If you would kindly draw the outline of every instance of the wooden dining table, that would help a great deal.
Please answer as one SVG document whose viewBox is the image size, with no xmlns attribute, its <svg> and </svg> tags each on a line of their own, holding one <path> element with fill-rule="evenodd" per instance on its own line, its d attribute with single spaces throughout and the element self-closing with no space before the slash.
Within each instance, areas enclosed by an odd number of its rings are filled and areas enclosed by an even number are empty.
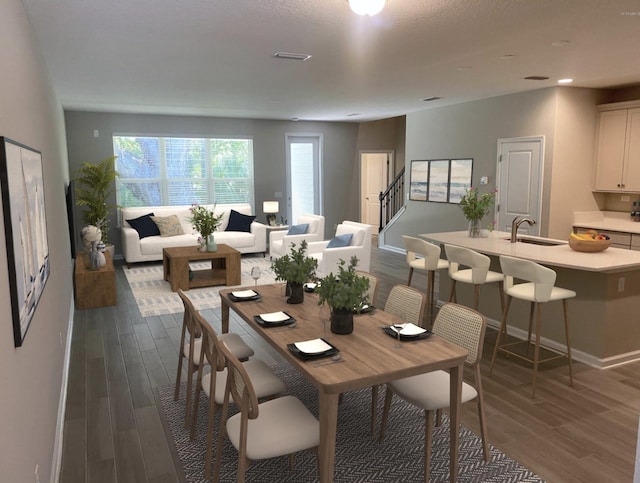
<svg viewBox="0 0 640 483">
<path fill-rule="evenodd" d="M 424 339 L 398 342 L 395 338 L 389 336 L 382 328 L 392 324 L 392 315 L 378 308 L 367 314 L 354 315 L 354 331 L 346 336 L 330 332 L 329 307 L 318 305 L 317 294 L 306 293 L 302 304 L 287 304 L 282 283 L 254 287 L 262 298 L 254 301 L 234 301 L 230 296 L 232 291 L 244 289 L 225 289 L 220 291 L 222 332 L 228 332 L 230 308 L 235 312 L 297 370 L 301 372 L 318 390 L 319 403 L 320 441 L 318 453 L 320 481 L 324 483 L 333 481 L 339 395 L 345 392 L 381 384 L 394 380 L 436 370 L 448 370 L 450 375 L 450 481 L 457 481 L 459 426 L 463 364 L 467 355 L 466 350 L 435 335 Z M 286 348 L 289 344 L 322 337 L 341 352 L 338 360 L 327 358 L 303 361 Z M 255 321 L 255 315 L 283 311 L 297 320 L 294 326 L 265 327 Z"/>
</svg>

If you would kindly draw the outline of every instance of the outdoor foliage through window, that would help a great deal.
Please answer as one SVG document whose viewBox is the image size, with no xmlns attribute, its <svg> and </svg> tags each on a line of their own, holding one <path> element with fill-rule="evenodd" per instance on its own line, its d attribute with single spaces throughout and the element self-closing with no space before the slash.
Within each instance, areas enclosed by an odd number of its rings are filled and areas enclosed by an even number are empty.
<svg viewBox="0 0 640 483">
<path fill-rule="evenodd" d="M 251 139 L 176 138 L 167 137 L 113 136 L 114 154 L 117 155 L 116 168 L 119 173 L 117 184 L 117 202 L 121 207 L 204 204 L 249 203 L 254 207 L 253 178 L 253 147 Z"/>
</svg>

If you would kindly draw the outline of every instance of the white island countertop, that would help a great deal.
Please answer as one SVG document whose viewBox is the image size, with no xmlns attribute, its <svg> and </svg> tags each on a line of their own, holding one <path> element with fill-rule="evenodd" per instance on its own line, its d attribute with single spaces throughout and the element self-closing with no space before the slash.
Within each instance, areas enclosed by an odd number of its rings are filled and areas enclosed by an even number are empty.
<svg viewBox="0 0 640 483">
<path fill-rule="evenodd" d="M 428 240 L 443 244 L 450 244 L 467 248 L 492 256 L 506 255 L 526 259 L 545 265 L 595 272 L 610 273 L 640 270 L 640 251 L 635 251 L 610 247 L 602 252 L 590 253 L 578 252 L 571 249 L 566 241 L 560 240 L 551 240 L 562 244 L 551 246 L 544 246 L 520 242 L 513 243 L 509 242 L 510 233 L 495 231 L 490 233 L 488 237 L 470 238 L 466 231 L 453 232 L 429 233 L 418 235 Z M 524 238 L 545 241 L 551 239 L 529 236 L 519 235 Z"/>
</svg>

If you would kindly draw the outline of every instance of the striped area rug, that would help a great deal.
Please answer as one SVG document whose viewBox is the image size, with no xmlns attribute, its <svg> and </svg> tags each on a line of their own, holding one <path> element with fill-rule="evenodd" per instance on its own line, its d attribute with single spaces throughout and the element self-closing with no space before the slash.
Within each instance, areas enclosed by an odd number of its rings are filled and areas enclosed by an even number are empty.
<svg viewBox="0 0 640 483">
<path fill-rule="evenodd" d="M 347 483 L 360 482 L 366 483 L 423 482 L 424 417 L 421 411 L 396 397 L 393 401 L 385 439 L 381 442 L 370 434 L 370 389 L 365 389 L 346 393 L 339 407 L 334 481 Z M 204 457 L 206 445 L 206 395 L 200 400 L 196 439 L 190 442 L 189 433 L 184 424 L 185 388 L 183 384 L 179 400 L 174 403 L 173 396 L 174 385 L 157 388 L 159 405 L 169 440 L 174 442 L 178 467 L 182 467 L 187 482 L 204 482 Z M 484 463 L 480 438 L 468 429 L 462 428 L 460 438 L 459 482 L 542 482 L 538 476 L 492 446 L 489 463 Z M 301 482 L 318 482 L 317 460 L 314 451 L 296 453 L 294 470 L 290 470 L 288 456 L 252 462 L 246 476 L 247 481 L 264 483 Z M 435 429 L 433 440 L 434 449 L 431 462 L 431 481 L 444 482 L 449 479 L 449 432 L 448 419 L 443 414 L 443 425 Z M 317 390 L 289 365 L 281 364 L 273 369 L 286 384 L 288 393 L 297 396 L 318 417 Z M 236 482 L 237 453 L 227 440 L 223 452 L 220 482 Z M 379 412 L 381 417 L 384 391 L 380 391 Z M 217 430 L 213 441 L 217 441 Z M 218 410 L 216 420 L 221 415 Z"/>
<path fill-rule="evenodd" d="M 178 313 L 183 311 L 183 305 L 177 293 L 172 292 L 169 283 L 163 280 L 163 267 L 161 262 L 154 264 L 139 264 L 129 268 L 124 265 L 123 269 L 142 317 L 156 316 L 160 315 Z M 257 265 L 261 270 L 261 275 L 257 284 L 270 284 L 276 282 L 269 258 L 243 256 L 241 261 L 242 279 L 241 286 L 253 286 L 255 282 L 251 277 L 251 269 Z M 230 288 L 226 286 L 216 286 L 189 290 L 186 293 L 199 311 L 206 309 L 216 308 L 220 307 L 219 289 Z M 211 266 L 206 262 L 197 262 L 190 264 L 193 270 L 203 269 Z"/>
</svg>

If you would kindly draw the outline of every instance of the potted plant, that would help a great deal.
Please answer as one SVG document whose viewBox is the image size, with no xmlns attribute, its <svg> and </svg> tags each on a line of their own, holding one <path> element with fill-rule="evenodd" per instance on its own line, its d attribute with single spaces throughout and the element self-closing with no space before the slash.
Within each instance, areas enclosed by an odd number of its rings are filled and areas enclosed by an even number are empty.
<svg viewBox="0 0 640 483">
<path fill-rule="evenodd" d="M 291 243 L 291 252 L 273 261 L 272 266 L 276 280 L 286 281 L 289 290 L 290 288 L 290 295 L 286 303 L 302 303 L 304 299 L 304 293 L 303 284 L 311 280 L 315 280 L 316 275 L 315 271 L 317 267 L 317 259 L 305 255 L 307 247 L 307 243 L 304 239 L 296 249 L 296 243 Z"/>
<path fill-rule="evenodd" d="M 465 194 L 462 198 L 460 202 L 463 212 L 469 223 L 468 233 L 470 237 L 480 237 L 480 220 L 489 213 L 490 209 L 494 202 L 497 191 L 495 189 L 491 192 L 480 195 L 477 188 L 471 188 L 466 190 Z"/>
<path fill-rule="evenodd" d="M 190 209 L 191 213 L 191 217 L 187 218 L 187 221 L 191 223 L 201 236 L 199 239 L 199 244 L 201 251 L 204 251 L 204 247 L 206 246 L 206 251 L 214 252 L 218 249 L 214 239 L 213 234 L 216 230 L 224 216 L 223 212 L 217 216 L 214 212 L 215 210 L 215 204 L 213 210 L 210 210 L 204 206 L 197 204 L 193 204 Z"/>
<path fill-rule="evenodd" d="M 101 231 L 103 243 L 108 246 L 109 218 L 110 211 L 117 208 L 117 204 L 108 204 L 108 200 L 115 191 L 115 180 L 119 175 L 114 166 L 116 156 L 110 156 L 97 163 L 84 162 L 76 173 L 75 179 L 76 183 L 75 192 L 77 206 L 85 207 L 83 218 L 85 223 L 96 227 Z M 111 244 L 110 249 L 114 248 Z"/>
<path fill-rule="evenodd" d="M 369 302 L 367 293 L 369 286 L 369 278 L 355 274 L 358 258 L 353 255 L 347 268 L 345 269 L 346 261 L 341 259 L 337 276 L 332 273 L 319 280 L 315 290 L 319 297 L 318 304 L 327 303 L 331 309 L 331 331 L 338 334 L 350 334 L 353 330 L 353 314 L 356 309 Z"/>
</svg>

